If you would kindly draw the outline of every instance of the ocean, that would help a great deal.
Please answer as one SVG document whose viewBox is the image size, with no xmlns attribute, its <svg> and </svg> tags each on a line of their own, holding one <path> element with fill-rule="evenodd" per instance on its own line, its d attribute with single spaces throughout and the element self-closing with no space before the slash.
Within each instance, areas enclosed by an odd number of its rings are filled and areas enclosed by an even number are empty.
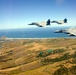
<svg viewBox="0 0 76 75">
<path fill-rule="evenodd" d="M 64 33 L 53 33 L 57 30 L 70 28 L 68 27 L 61 27 L 63 28 L 59 27 L 38 27 L 36 28 L 29 28 L 15 29 L 6 29 L 0 30 L 0 37 L 5 36 L 8 38 L 72 38 L 76 36 L 70 36 Z"/>
</svg>

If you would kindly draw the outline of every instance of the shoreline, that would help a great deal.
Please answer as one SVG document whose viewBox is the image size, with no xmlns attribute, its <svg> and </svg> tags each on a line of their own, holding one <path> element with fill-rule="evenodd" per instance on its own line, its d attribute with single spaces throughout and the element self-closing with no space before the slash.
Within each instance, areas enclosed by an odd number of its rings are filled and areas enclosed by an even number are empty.
<svg viewBox="0 0 76 75">
<path fill-rule="evenodd" d="M 17 39 L 21 39 L 19 40 L 23 39 L 21 40 L 30 39 L 76 39 L 76 37 L 55 37 L 53 38 L 6 38 L 6 40 Z M 2 38 L 1 37 L 1 39 L 2 39 Z"/>
<path fill-rule="evenodd" d="M 41 40 L 54 39 L 67 39 L 65 40 L 70 39 L 76 39 L 76 37 L 58 37 L 60 38 L 56 37 L 54 38 L 0 38 L 0 42 L 8 41 L 13 40 Z"/>
</svg>

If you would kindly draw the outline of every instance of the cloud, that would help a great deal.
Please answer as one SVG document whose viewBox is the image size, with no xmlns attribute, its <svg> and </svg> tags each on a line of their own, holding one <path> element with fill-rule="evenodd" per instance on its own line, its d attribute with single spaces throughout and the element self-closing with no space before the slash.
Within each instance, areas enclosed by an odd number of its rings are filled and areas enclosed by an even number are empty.
<svg viewBox="0 0 76 75">
<path fill-rule="evenodd" d="M 65 1 L 63 0 L 56 0 L 56 3 L 59 5 L 63 3 Z"/>
</svg>

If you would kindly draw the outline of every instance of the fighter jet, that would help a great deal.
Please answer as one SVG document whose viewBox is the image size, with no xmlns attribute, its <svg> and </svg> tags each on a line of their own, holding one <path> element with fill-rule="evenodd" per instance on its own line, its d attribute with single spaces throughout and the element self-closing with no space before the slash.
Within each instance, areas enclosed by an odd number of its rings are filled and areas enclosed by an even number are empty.
<svg viewBox="0 0 76 75">
<path fill-rule="evenodd" d="M 76 36 L 76 28 L 75 27 L 71 27 L 71 28 L 65 30 L 64 33 L 68 34 L 70 36 Z"/>
<path fill-rule="evenodd" d="M 70 36 L 76 36 L 76 27 L 70 27 L 72 28 L 61 30 L 63 29 L 59 30 L 56 30 L 55 33 L 64 33 L 69 35 Z"/>
<path fill-rule="evenodd" d="M 27 25 L 35 25 L 39 27 L 44 27 L 48 25 L 52 25 L 50 24 L 53 23 L 62 24 L 67 23 L 67 19 L 65 18 L 64 20 L 56 21 L 50 21 L 50 19 L 46 20 L 48 21 L 38 22 L 33 22 Z"/>
<path fill-rule="evenodd" d="M 33 22 L 27 25 L 35 25 L 39 27 L 44 27 L 48 25 L 50 25 L 50 19 L 48 19 L 47 23 L 46 21 L 40 22 Z"/>
<path fill-rule="evenodd" d="M 62 24 L 67 23 L 67 19 L 66 18 L 63 20 L 56 21 L 56 20 L 50 22 L 53 23 Z"/>
</svg>

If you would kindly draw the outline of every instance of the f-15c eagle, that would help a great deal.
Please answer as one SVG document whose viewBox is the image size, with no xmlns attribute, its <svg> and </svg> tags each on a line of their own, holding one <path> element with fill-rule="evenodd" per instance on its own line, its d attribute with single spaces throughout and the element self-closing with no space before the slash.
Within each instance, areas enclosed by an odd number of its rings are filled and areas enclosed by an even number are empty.
<svg viewBox="0 0 76 75">
<path fill-rule="evenodd" d="M 70 36 L 76 36 L 76 27 L 72 27 L 70 28 L 65 30 L 64 33 L 68 34 Z"/>
<path fill-rule="evenodd" d="M 59 30 L 56 30 L 55 33 L 64 33 L 69 35 L 70 36 L 76 36 L 76 27 L 70 27 L 72 28 L 61 30 L 63 29 Z"/>
<path fill-rule="evenodd" d="M 27 25 L 35 25 L 39 27 L 44 27 L 48 25 L 52 25 L 50 24 L 53 23 L 62 24 L 67 23 L 67 19 L 65 18 L 64 20 L 54 21 L 56 20 L 50 21 L 50 19 L 46 20 L 48 21 L 38 22 L 33 22 Z"/>
<path fill-rule="evenodd" d="M 47 22 L 46 21 L 40 22 L 33 22 L 27 25 L 35 25 L 39 27 L 44 27 L 48 25 L 50 25 L 51 22 L 49 18 Z"/>
<path fill-rule="evenodd" d="M 56 21 L 56 20 L 50 22 L 53 23 L 62 24 L 67 23 L 67 19 L 65 18 L 64 20 L 60 20 Z"/>
</svg>

